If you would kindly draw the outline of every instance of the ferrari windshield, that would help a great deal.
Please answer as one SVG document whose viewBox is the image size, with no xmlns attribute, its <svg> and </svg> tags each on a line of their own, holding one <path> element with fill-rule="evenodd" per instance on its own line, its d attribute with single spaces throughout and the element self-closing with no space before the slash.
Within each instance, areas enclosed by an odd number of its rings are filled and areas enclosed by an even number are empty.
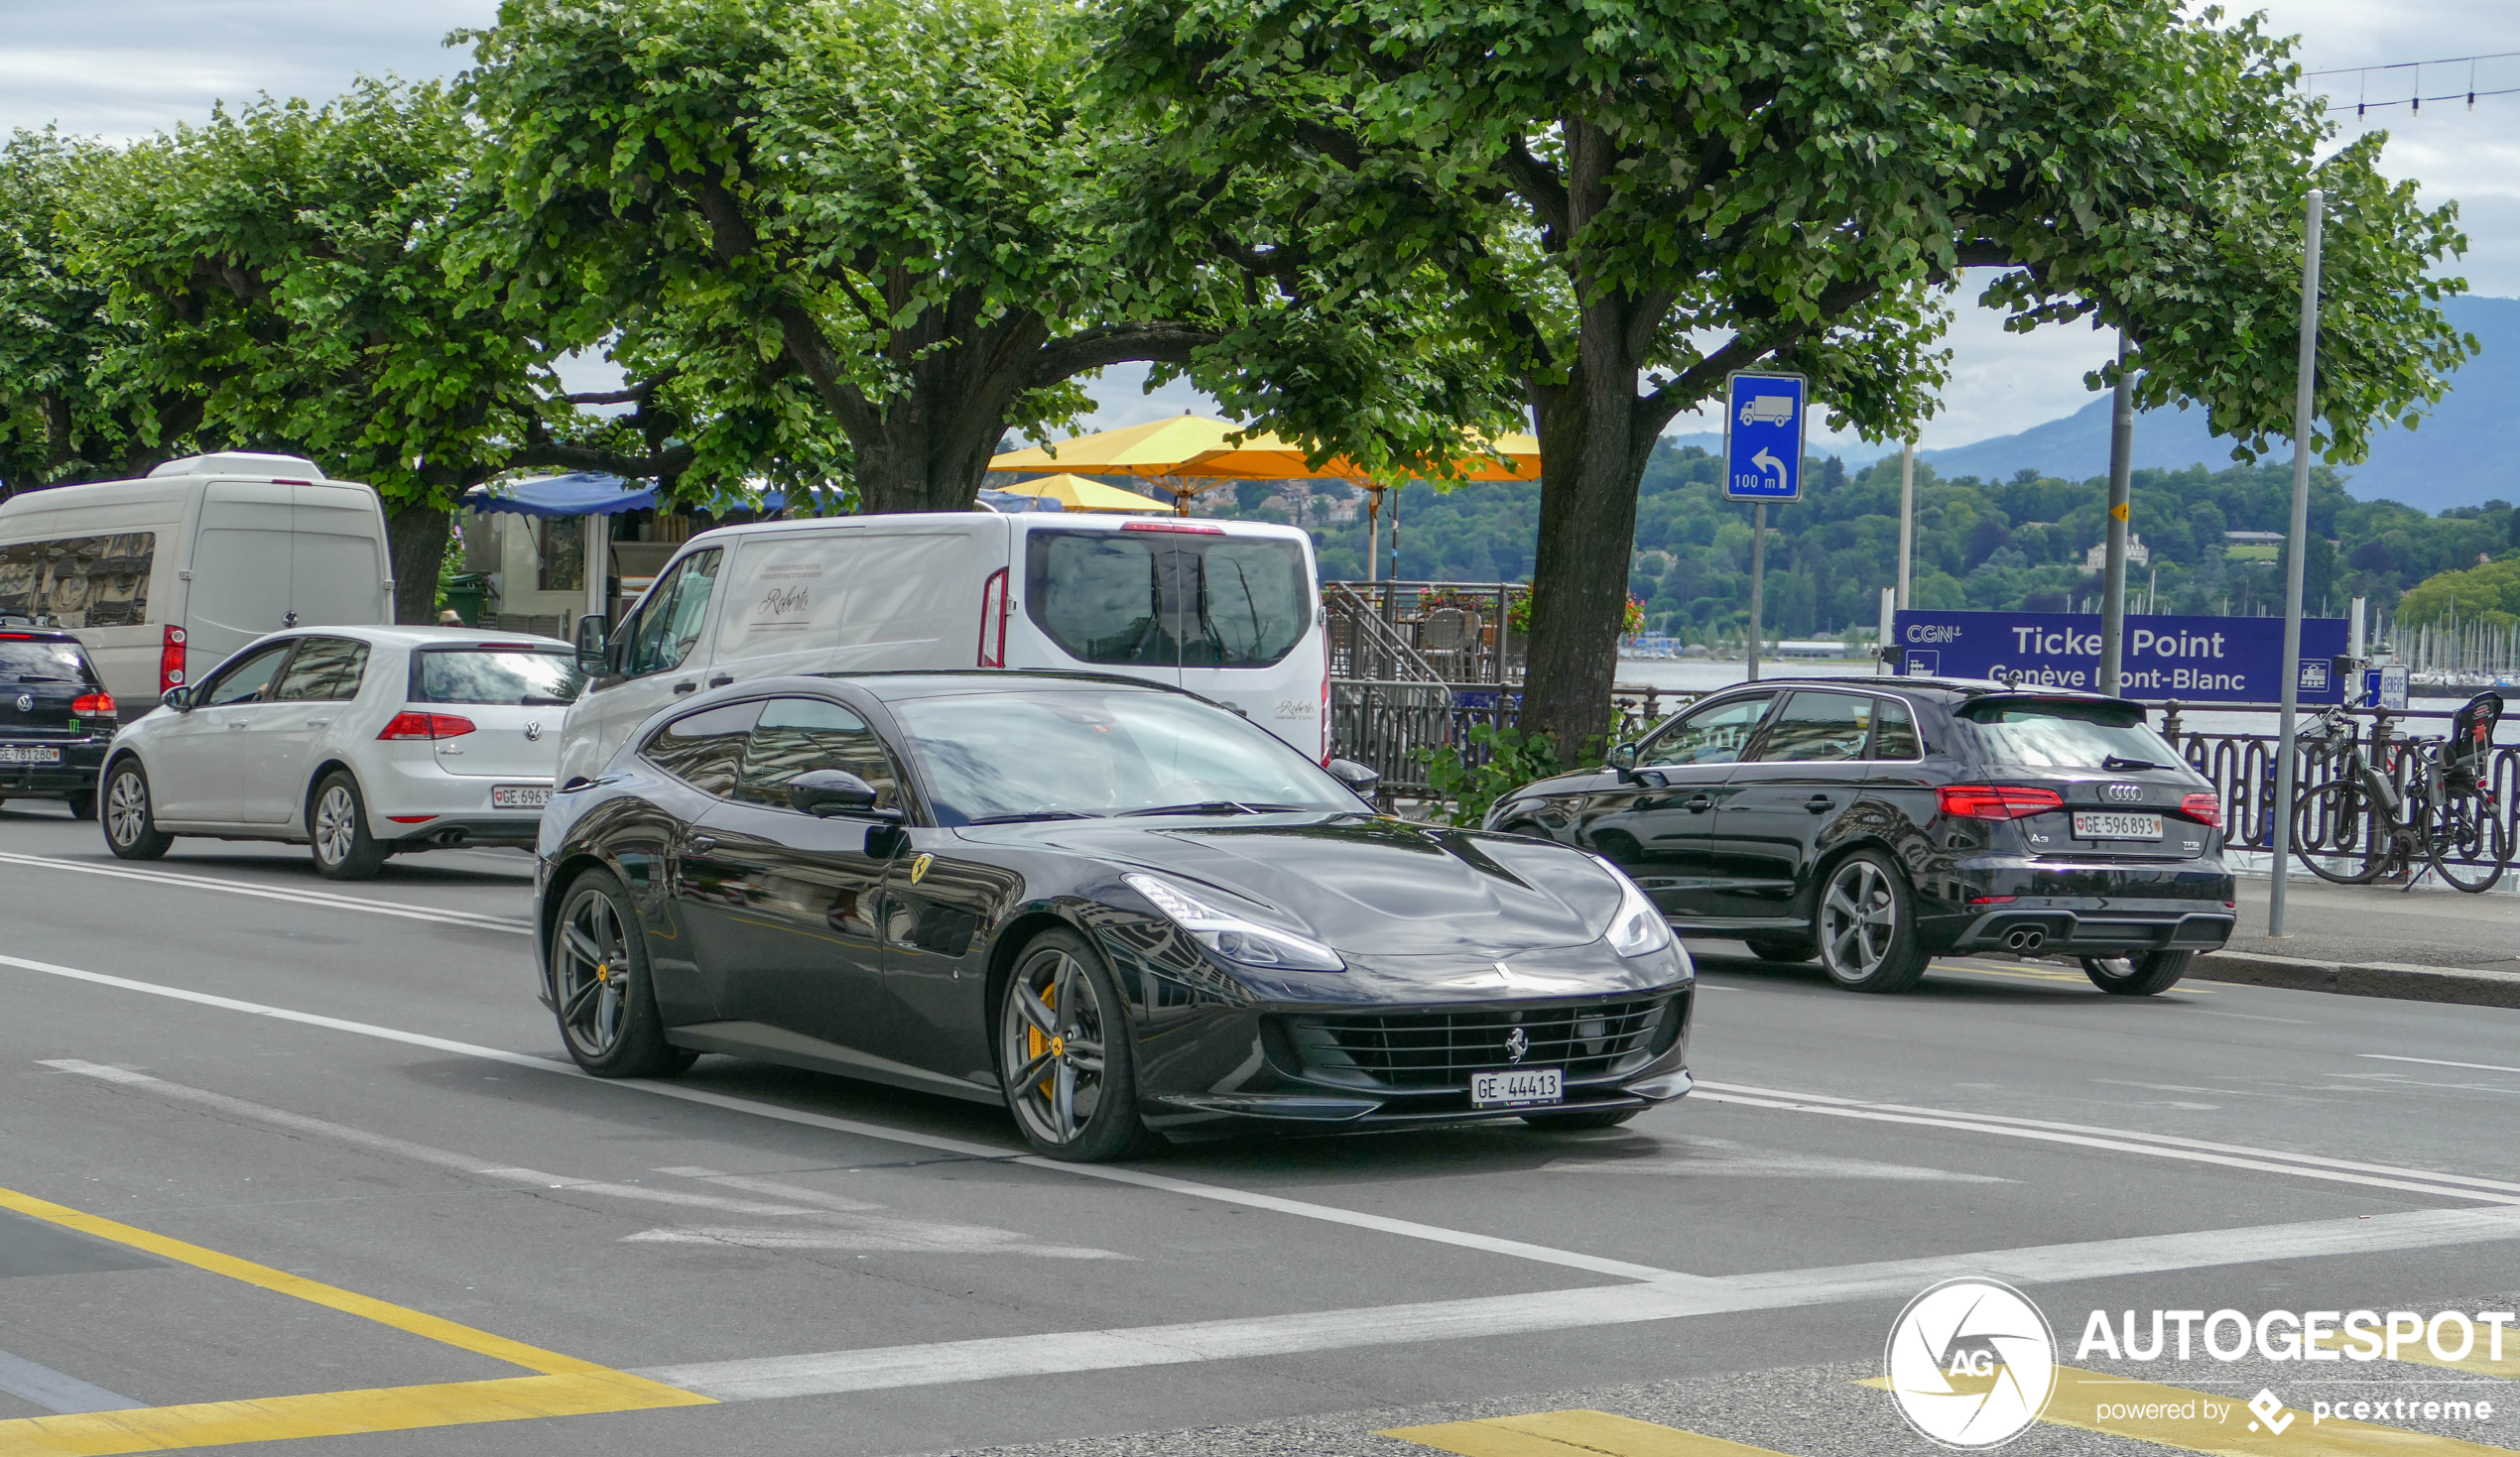
<svg viewBox="0 0 2520 1457">
<path fill-rule="evenodd" d="M 948 825 L 1133 813 L 1227 813 L 1295 810 L 1362 812 L 1362 802 L 1315 764 L 1265 730 L 1225 710 L 1168 692 L 1084 689 L 952 695 L 898 701 L 891 706 L 928 778 L 939 822 Z"/>
</svg>

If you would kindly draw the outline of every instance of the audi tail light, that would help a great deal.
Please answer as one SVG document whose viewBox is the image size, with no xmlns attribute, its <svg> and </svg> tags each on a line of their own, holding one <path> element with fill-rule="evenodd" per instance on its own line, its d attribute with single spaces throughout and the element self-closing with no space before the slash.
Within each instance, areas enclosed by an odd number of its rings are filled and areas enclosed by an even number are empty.
<svg viewBox="0 0 2520 1457">
<path fill-rule="evenodd" d="M 163 632 L 159 677 L 161 695 L 187 682 L 187 631 L 180 626 L 168 624 Z"/>
<path fill-rule="evenodd" d="M 2208 791 L 2187 793 L 2181 801 L 2179 812 L 2184 816 L 2216 828 L 2222 825 L 2222 805 L 2218 794 Z"/>
<path fill-rule="evenodd" d="M 1009 571 L 1002 567 L 987 578 L 983 586 L 977 666 L 984 668 L 1001 668 L 1005 667 L 1005 643 L 1009 610 Z"/>
<path fill-rule="evenodd" d="M 1942 812 L 1952 816 L 1996 821 L 2022 818 L 2063 807 L 2063 797 L 2058 791 L 2042 788 L 2017 786 L 1943 786 L 1937 790 Z"/>
<path fill-rule="evenodd" d="M 100 691 L 77 696 L 72 703 L 72 712 L 81 717 L 114 715 L 117 711 L 115 701 L 110 693 Z"/>
<path fill-rule="evenodd" d="M 433 740 L 450 739 L 475 732 L 476 725 L 469 719 L 456 715 L 406 709 L 398 714 L 377 735 L 380 741 Z"/>
</svg>

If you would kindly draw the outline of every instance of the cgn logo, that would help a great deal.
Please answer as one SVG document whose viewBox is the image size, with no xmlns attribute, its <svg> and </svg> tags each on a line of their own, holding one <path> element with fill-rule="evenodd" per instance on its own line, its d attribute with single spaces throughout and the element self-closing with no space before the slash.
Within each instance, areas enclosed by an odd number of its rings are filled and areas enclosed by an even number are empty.
<svg viewBox="0 0 2520 1457">
<path fill-rule="evenodd" d="M 1894 1325 L 1886 1350 L 1887 1383 L 1904 1416 L 1919 1433 L 1943 1445 L 1964 1449 L 1987 1449 L 2008 1441 L 2029 1426 L 2045 1408 L 2055 1389 L 2055 1340 L 2043 1315 L 2023 1294 L 1997 1281 L 1963 1277 L 1932 1286 L 1909 1304 Z"/>
</svg>

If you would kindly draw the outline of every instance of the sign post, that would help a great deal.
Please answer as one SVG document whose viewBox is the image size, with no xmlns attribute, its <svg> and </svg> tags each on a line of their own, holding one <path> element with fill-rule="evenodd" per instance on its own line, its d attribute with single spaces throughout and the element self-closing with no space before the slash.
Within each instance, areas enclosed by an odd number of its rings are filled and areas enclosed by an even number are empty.
<svg viewBox="0 0 2520 1457">
<path fill-rule="evenodd" d="M 2118 651 L 2123 641 L 2134 414 L 2125 333 L 2120 329 L 2119 374 L 2114 387 L 2110 466 L 2105 533 L 2102 613 L 2104 619 L 2098 691 L 2117 695 L 2123 664 Z"/>
<path fill-rule="evenodd" d="M 1799 501 L 1804 454 L 1807 380 L 1801 375 L 1737 373 L 1726 378 L 1724 493 L 1727 499 L 1755 503 L 1747 676 L 1756 681 L 1763 631 L 1763 585 L 1767 503 Z"/>
<path fill-rule="evenodd" d="M 2316 364 L 2324 192 L 2315 188 L 2309 191 L 2305 227 L 2305 255 L 2299 328 L 2292 497 L 2288 539 L 2285 649 L 2287 661 L 2299 658 L 2304 608 L 2310 445 L 2315 420 L 2314 388 Z M 2292 674 L 2287 676 L 2282 699 L 2276 755 L 2276 775 L 2268 934 L 2278 938 L 2286 935 L 2286 895 L 2290 855 L 2291 807 L 2295 781 L 2297 693 Z"/>
</svg>

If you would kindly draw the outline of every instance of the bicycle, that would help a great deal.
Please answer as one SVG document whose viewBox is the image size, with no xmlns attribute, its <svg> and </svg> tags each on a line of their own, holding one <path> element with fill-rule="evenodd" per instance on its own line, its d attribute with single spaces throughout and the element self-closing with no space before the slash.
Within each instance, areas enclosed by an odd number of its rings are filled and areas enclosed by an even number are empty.
<svg viewBox="0 0 2520 1457">
<path fill-rule="evenodd" d="M 2341 703 L 2323 712 L 2301 739 L 2312 742 L 2310 759 L 2337 758 L 2333 778 L 2296 796 L 2292 812 L 2292 845 L 2312 873 L 2332 883 L 2359 886 L 2388 875 L 2403 875 L 2410 891 L 2420 877 L 2419 863 L 2458 891 L 2481 894 L 2499 881 L 2509 854 L 2509 829 L 2495 796 L 2477 775 L 2501 710 L 2499 695 L 2480 694 L 2455 715 L 2451 739 L 2389 737 L 2385 713 L 2375 728 L 2371 747 L 2384 758 L 2378 765 L 2366 758 L 2352 721 Z M 2407 782 L 2403 792 L 2397 784 L 2402 771 Z"/>
</svg>

